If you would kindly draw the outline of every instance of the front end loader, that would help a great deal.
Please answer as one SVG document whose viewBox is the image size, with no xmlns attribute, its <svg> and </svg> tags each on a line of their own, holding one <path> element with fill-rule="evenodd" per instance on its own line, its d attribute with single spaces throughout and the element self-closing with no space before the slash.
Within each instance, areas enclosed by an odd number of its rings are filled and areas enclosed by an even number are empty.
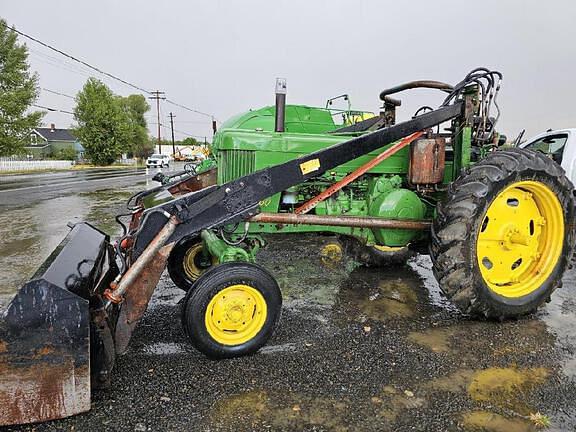
<svg viewBox="0 0 576 432">
<path fill-rule="evenodd" d="M 90 409 L 90 389 L 109 386 L 115 358 L 127 350 L 131 335 L 145 311 L 162 272 L 167 267 L 174 283 L 187 291 L 181 307 L 181 324 L 195 347 L 212 358 L 226 358 L 254 353 L 269 339 L 279 319 L 283 296 L 272 274 L 255 263 L 255 252 L 265 243 L 261 235 L 279 232 L 326 231 L 351 239 L 380 258 L 403 250 L 429 250 L 440 289 L 464 314 L 501 319 L 530 313 L 543 303 L 559 285 L 574 247 L 574 189 L 559 166 L 542 154 L 520 149 L 499 150 L 502 139 L 494 130 L 500 113 L 496 101 L 502 74 L 479 67 L 454 86 L 434 81 L 415 81 L 381 92 L 383 108 L 378 116 L 344 110 L 344 122 L 337 127 L 328 117 L 331 111 L 285 106 L 285 85 L 280 85 L 276 106 L 238 117 L 217 133 L 215 143 L 218 166 L 201 173 L 184 172 L 175 177 L 158 179 L 164 184 L 133 196 L 128 203 L 130 222 L 121 237 L 111 244 L 108 235 L 85 223 L 76 224 L 28 283 L 14 296 L 0 325 L 0 425 L 37 422 L 69 416 Z M 439 109 L 423 108 L 408 120 L 397 124 L 395 112 L 401 102 L 390 96 L 401 91 L 420 87 L 437 89 L 446 95 Z M 495 106 L 499 114 L 490 116 Z"/>
</svg>

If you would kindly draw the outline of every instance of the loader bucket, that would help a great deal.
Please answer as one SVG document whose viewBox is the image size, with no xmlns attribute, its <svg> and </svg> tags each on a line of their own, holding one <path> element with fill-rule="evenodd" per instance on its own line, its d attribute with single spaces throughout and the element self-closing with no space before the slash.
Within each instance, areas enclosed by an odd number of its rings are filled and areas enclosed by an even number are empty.
<svg viewBox="0 0 576 432">
<path fill-rule="evenodd" d="M 75 225 L 66 237 L 42 265 L 30 281 L 23 286 L 12 300 L 0 322 L 0 425 L 18 424 L 43 421 L 70 416 L 90 409 L 90 317 L 89 300 L 103 269 L 108 247 L 108 236 L 87 224 L 81 223 Z"/>
</svg>

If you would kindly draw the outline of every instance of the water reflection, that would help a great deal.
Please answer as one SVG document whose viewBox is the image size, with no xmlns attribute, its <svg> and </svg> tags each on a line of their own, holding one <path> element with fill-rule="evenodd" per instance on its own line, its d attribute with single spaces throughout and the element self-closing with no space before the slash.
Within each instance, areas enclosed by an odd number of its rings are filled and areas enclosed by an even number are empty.
<svg viewBox="0 0 576 432">
<path fill-rule="evenodd" d="M 34 273 L 69 231 L 67 222 L 87 221 L 115 237 L 119 231 L 113 217 L 122 210 L 125 200 L 140 187 L 135 186 L 121 192 L 111 190 L 68 195 L 38 202 L 28 206 L 5 208 L 0 214 L 0 279 L 0 312 L 4 310 L 8 303 L 16 292 Z"/>
</svg>

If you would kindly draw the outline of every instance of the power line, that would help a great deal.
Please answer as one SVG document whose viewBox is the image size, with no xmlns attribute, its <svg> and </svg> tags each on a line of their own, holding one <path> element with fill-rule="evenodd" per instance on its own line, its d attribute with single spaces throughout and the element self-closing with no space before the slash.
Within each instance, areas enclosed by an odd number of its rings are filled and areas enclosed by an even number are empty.
<svg viewBox="0 0 576 432">
<path fill-rule="evenodd" d="M 55 52 L 65 57 L 86 67 L 112 79 L 122 83 L 143 93 L 150 95 L 154 95 L 155 92 L 149 91 L 137 85 L 127 81 L 113 74 L 106 72 L 99 68 L 90 64 L 85 61 L 80 59 L 34 37 L 14 28 L 9 27 L 6 23 L 0 21 L 1 24 L 6 28 Z M 195 109 L 186 106 L 178 103 L 170 99 L 165 99 L 167 103 L 169 103 L 184 110 L 211 118 L 214 124 L 215 116 L 211 114 Z M 52 59 L 57 61 L 53 56 Z M 52 56 L 44 55 L 50 57 Z"/>
<path fill-rule="evenodd" d="M 210 114 L 197 110 L 193 109 L 177 103 L 169 99 L 166 99 L 166 102 L 191 112 L 209 117 L 213 119 L 214 119 L 214 116 Z"/>
<path fill-rule="evenodd" d="M 41 90 L 54 94 L 72 99 L 73 100 L 75 100 L 75 97 L 69 95 L 53 90 L 52 90 L 42 87 Z"/>
<path fill-rule="evenodd" d="M 179 123 L 184 124 L 209 124 L 212 122 L 209 120 L 201 120 L 199 121 L 179 121 Z"/>
<path fill-rule="evenodd" d="M 6 28 L 16 33 L 41 45 L 70 59 L 83 65 L 99 73 L 104 75 L 140 91 L 148 94 L 152 94 L 150 92 L 138 86 L 120 78 L 114 75 L 104 71 L 90 64 L 54 47 L 47 43 L 41 41 L 33 37 L 14 28 L 10 28 L 6 23 L 0 21 L 1 24 Z"/>
<path fill-rule="evenodd" d="M 14 28 L 9 27 L 6 23 L 0 21 L 4 27 L 28 39 L 33 41 L 86 67 L 137 90 L 146 94 L 153 95 L 154 92 L 149 91 L 137 85 L 116 76 L 86 62 L 53 46 L 23 32 Z M 215 119 L 214 115 L 195 109 L 186 106 L 166 98 L 166 102 L 188 111 Z"/>
<path fill-rule="evenodd" d="M 75 113 L 68 111 L 55 108 L 48 107 L 41 105 L 37 104 L 33 104 L 33 106 L 38 108 L 47 110 L 51 112 L 57 112 L 64 113 L 72 115 Z"/>
<path fill-rule="evenodd" d="M 84 77 L 89 78 L 94 75 L 88 68 L 76 64 L 72 62 L 66 61 L 56 57 L 47 54 L 29 47 L 29 51 L 31 55 L 35 57 L 40 61 L 51 66 L 73 73 L 80 75 Z"/>
</svg>

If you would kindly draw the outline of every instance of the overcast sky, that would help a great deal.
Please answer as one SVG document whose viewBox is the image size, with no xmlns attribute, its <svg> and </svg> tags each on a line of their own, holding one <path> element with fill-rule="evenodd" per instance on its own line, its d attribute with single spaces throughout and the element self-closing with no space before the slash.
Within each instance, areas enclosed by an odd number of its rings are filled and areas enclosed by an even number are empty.
<svg viewBox="0 0 576 432">
<path fill-rule="evenodd" d="M 499 70 L 505 75 L 499 102 L 503 111 L 499 129 L 512 137 L 525 127 L 528 137 L 550 128 L 576 127 L 575 105 L 576 97 L 576 2 L 567 0 L 529 1 L 524 0 L 468 2 L 457 0 L 424 0 L 402 1 L 349 0 L 153 1 L 1 0 L 0 16 L 20 30 L 139 86 L 152 90 L 159 89 L 176 102 L 214 115 L 220 122 L 239 112 L 273 103 L 275 77 L 286 77 L 288 84 L 288 102 L 323 106 L 327 97 L 349 93 L 354 108 L 378 111 L 380 90 L 402 82 L 417 79 L 433 79 L 455 83 L 474 67 L 483 66 Z M 28 40 L 31 67 L 39 73 L 41 87 L 75 96 L 91 72 Z M 173 110 L 177 130 L 198 136 L 211 135 L 209 118 L 163 103 L 161 123 L 169 125 L 167 114 Z M 421 104 L 439 105 L 443 94 L 427 90 L 416 90 L 403 97 L 399 117 L 408 119 Z M 72 111 L 74 100 L 42 91 L 39 104 Z M 65 127 L 73 123 L 72 115 L 48 113 L 43 121 Z M 131 88 L 94 74 L 105 81 L 116 93 L 126 95 L 135 92 Z M 154 110 L 149 113 L 150 122 L 156 122 Z"/>
</svg>

